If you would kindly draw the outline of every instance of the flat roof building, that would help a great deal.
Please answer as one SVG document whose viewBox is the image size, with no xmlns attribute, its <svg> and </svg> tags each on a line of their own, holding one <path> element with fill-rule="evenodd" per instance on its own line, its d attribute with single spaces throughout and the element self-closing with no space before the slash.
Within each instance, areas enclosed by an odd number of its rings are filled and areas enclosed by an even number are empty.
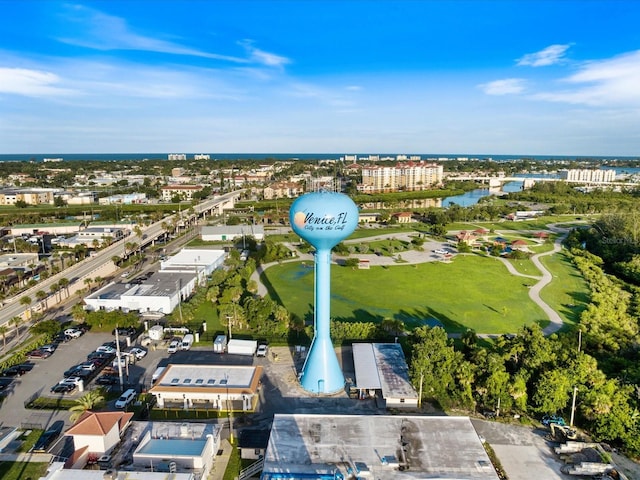
<svg viewBox="0 0 640 480">
<path fill-rule="evenodd" d="M 157 399 L 158 408 L 174 408 L 207 410 L 212 409 L 216 410 L 253 411 L 258 400 L 258 394 L 262 373 L 262 366 L 210 365 L 176 364 L 169 364 L 154 384 L 149 390 Z"/>
<path fill-rule="evenodd" d="M 388 416 L 275 414 L 268 446 L 265 455 L 261 480 L 286 479 L 318 479 L 353 478 L 394 480 L 399 479 L 436 479 L 499 480 L 498 476 L 469 417 Z"/>
</svg>

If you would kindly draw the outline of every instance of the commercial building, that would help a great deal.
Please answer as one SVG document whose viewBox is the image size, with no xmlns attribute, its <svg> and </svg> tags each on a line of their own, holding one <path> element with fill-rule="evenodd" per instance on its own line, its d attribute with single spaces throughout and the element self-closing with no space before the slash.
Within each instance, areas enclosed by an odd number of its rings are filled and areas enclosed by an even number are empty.
<svg viewBox="0 0 640 480">
<path fill-rule="evenodd" d="M 200 280 L 204 280 L 204 276 L 210 275 L 215 270 L 223 266 L 227 255 L 223 250 L 205 249 L 182 249 L 181 251 L 165 260 L 161 262 L 161 273 L 197 273 Z"/>
<path fill-rule="evenodd" d="M 221 428 L 217 425 L 198 423 L 183 423 L 153 422 L 143 435 L 133 453 L 133 468 L 137 470 L 144 470 L 147 465 L 156 465 L 155 469 L 175 472 L 190 471 L 195 472 L 198 478 L 206 479 L 213 465 L 220 443 L 220 434 Z"/>
<path fill-rule="evenodd" d="M 442 479 L 495 480 L 499 478 L 469 417 L 385 416 L 275 414 L 269 442 L 265 456 L 261 480 L 289 478 L 323 479 L 348 478 L 403 480 L 433 478 Z"/>
<path fill-rule="evenodd" d="M 223 226 L 204 226 L 201 230 L 201 237 L 203 241 L 226 241 L 238 239 L 249 236 L 254 238 L 257 241 L 262 241 L 264 238 L 264 227 L 261 225 L 227 225 Z"/>
<path fill-rule="evenodd" d="M 432 163 L 427 163 L 423 161 L 417 162 L 411 162 L 404 163 L 399 163 L 395 166 L 366 166 L 362 168 L 362 183 L 357 186 L 358 191 L 364 193 L 374 193 L 404 191 L 414 191 L 425 190 L 441 184 L 443 177 L 443 166 Z"/>
<path fill-rule="evenodd" d="M 72 248 L 77 245 L 82 244 L 90 247 L 94 246 L 96 241 L 101 246 L 107 243 L 109 244 L 120 240 L 129 234 L 129 231 L 122 228 L 106 227 L 89 227 L 80 231 L 76 235 L 66 238 L 60 239 L 58 243 L 60 246 L 64 246 Z"/>
<path fill-rule="evenodd" d="M 263 370 L 261 366 L 171 364 L 170 363 L 148 391 L 156 397 L 158 408 L 170 408 L 206 410 L 241 411 L 245 412 L 253 411 L 258 401 L 258 392 Z"/>
<path fill-rule="evenodd" d="M 214 270 L 223 266 L 227 253 L 221 250 L 199 249 L 182 249 L 179 253 L 161 262 L 161 270 L 154 275 L 138 283 L 120 282 L 112 282 L 84 298 L 88 310 L 122 310 L 129 311 L 170 313 L 178 306 L 180 302 L 190 297 L 194 292 L 198 284 L 204 282 L 206 277 L 211 274 Z"/>
</svg>

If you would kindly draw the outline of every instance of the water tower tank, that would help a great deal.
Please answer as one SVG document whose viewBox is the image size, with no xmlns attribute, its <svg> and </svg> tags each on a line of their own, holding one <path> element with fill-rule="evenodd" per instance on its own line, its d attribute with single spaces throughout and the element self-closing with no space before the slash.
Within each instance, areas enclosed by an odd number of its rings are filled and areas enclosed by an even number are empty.
<svg viewBox="0 0 640 480">
<path fill-rule="evenodd" d="M 334 393 L 343 389 L 345 381 L 330 336 L 330 275 L 331 249 L 355 230 L 358 222 L 358 210 L 353 201 L 346 195 L 333 192 L 314 192 L 300 197 L 293 202 L 289 212 L 290 220 L 294 232 L 307 241 L 316 248 L 315 263 L 315 293 L 314 320 L 315 334 L 300 377 L 301 387 L 310 392 L 320 394 Z"/>
</svg>

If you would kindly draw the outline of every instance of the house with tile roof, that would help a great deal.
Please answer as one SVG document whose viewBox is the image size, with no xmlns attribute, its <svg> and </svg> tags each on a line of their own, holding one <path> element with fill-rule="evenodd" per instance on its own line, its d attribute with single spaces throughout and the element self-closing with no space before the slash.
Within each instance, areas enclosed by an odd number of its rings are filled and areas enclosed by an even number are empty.
<svg viewBox="0 0 640 480">
<path fill-rule="evenodd" d="M 87 461 L 89 454 L 103 455 L 112 451 L 120 441 L 125 431 L 129 426 L 134 414 L 120 411 L 104 412 L 95 412 L 87 411 L 63 434 L 73 438 L 75 452 L 67 463 L 67 468 L 83 468 Z"/>
</svg>

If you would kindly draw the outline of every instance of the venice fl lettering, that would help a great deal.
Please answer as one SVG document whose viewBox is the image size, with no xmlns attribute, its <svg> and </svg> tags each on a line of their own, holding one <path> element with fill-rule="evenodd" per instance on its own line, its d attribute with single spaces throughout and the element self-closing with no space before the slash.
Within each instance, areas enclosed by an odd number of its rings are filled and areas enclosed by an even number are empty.
<svg viewBox="0 0 640 480">
<path fill-rule="evenodd" d="M 313 212 L 306 213 L 305 220 L 304 229 L 312 231 L 315 230 L 323 230 L 327 231 L 334 230 L 343 230 L 348 222 L 347 221 L 347 212 L 342 212 L 335 216 L 326 215 L 323 217 L 316 216 Z"/>
</svg>

